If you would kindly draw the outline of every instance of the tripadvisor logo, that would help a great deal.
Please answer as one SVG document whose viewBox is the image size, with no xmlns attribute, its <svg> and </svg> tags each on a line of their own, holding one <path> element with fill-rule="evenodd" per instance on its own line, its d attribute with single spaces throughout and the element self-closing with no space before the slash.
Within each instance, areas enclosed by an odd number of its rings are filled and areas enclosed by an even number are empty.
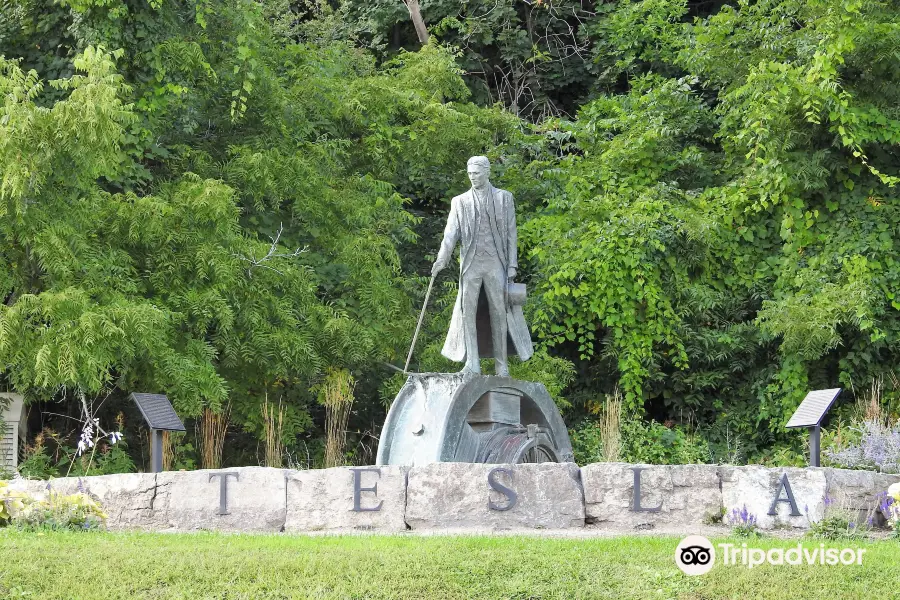
<svg viewBox="0 0 900 600">
<path fill-rule="evenodd" d="M 705 537 L 696 535 L 692 535 L 683 539 L 676 548 L 675 553 L 675 563 L 686 575 L 701 575 L 710 571 L 714 565 L 715 559 L 715 552 L 713 544 Z"/>
<path fill-rule="evenodd" d="M 772 548 L 767 551 L 761 548 L 750 547 L 745 543 L 738 546 L 731 543 L 721 543 L 717 545 L 721 552 L 721 564 L 728 566 L 742 565 L 750 569 L 764 564 L 777 565 L 817 565 L 828 566 L 861 564 L 866 549 L 840 548 L 826 548 L 824 544 L 811 548 L 805 547 L 800 543 L 790 548 Z M 675 549 L 675 564 L 687 575 L 701 575 L 710 571 L 714 565 L 716 557 L 715 546 L 704 536 L 691 535 L 683 539 Z"/>
</svg>

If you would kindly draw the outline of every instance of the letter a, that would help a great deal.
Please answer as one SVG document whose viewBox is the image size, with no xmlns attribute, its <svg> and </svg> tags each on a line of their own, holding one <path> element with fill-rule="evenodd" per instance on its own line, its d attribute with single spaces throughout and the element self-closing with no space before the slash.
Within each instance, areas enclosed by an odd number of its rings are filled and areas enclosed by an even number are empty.
<svg viewBox="0 0 900 600">
<path fill-rule="evenodd" d="M 788 502 L 791 508 L 790 516 L 802 516 L 795 501 L 789 481 L 786 472 L 782 477 L 775 497 L 767 514 L 772 516 L 777 515 L 776 507 L 779 502 Z M 782 490 L 784 490 L 786 494 L 786 498 L 781 498 Z"/>
</svg>

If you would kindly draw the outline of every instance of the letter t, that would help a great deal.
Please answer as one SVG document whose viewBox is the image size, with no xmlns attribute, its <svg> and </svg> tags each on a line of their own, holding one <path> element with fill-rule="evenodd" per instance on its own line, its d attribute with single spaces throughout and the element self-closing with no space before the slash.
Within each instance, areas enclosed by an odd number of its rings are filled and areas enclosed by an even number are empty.
<svg viewBox="0 0 900 600">
<path fill-rule="evenodd" d="M 236 480 L 239 480 L 239 473 L 235 472 L 222 472 L 218 473 L 214 473 L 210 474 L 209 479 L 210 483 L 214 477 L 220 477 L 220 494 L 219 515 L 225 515 L 230 514 L 227 510 L 227 481 L 229 476 L 234 476 Z"/>
</svg>

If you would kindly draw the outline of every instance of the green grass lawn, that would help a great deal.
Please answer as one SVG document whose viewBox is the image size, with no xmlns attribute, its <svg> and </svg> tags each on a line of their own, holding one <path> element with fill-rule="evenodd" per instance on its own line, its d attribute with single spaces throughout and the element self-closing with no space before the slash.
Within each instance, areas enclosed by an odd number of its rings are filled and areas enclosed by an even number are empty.
<svg viewBox="0 0 900 600">
<path fill-rule="evenodd" d="M 675 537 L 634 537 L 579 539 L 545 539 L 533 537 L 458 537 L 370 536 L 310 537 L 270 535 L 94 533 L 24 533 L 0 529 L 0 597 L 46 599 L 139 599 L 437 598 L 541 599 L 546 598 L 741 598 L 780 599 L 819 598 L 900 599 L 900 545 L 897 541 L 828 543 L 829 547 L 866 547 L 863 566 L 763 566 L 752 569 L 717 565 L 707 576 L 687 577 L 674 564 Z M 796 546 L 797 540 L 761 539 L 748 543 L 764 548 Z M 820 541 L 802 540 L 807 547 L 817 547 Z"/>
</svg>

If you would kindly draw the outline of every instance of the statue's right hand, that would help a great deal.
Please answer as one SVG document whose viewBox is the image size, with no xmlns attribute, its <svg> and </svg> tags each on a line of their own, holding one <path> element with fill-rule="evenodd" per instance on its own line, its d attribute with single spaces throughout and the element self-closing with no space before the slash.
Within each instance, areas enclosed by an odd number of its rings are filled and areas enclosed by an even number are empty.
<svg viewBox="0 0 900 600">
<path fill-rule="evenodd" d="M 440 261 L 436 261 L 433 266 L 431 271 L 432 275 L 432 276 L 436 276 L 440 271 L 444 269 L 446 265 L 442 262 Z"/>
</svg>

